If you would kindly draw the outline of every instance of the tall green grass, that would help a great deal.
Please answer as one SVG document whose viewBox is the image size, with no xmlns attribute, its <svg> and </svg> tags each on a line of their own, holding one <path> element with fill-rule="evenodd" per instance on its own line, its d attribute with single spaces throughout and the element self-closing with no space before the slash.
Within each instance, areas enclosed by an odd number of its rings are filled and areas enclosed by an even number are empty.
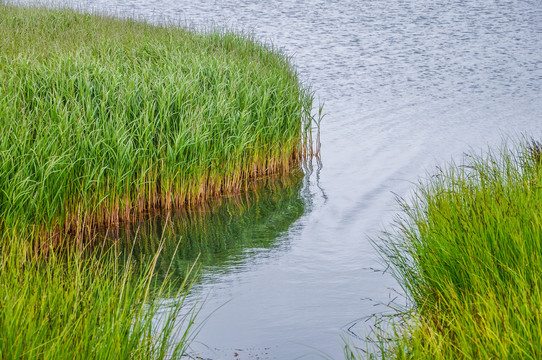
<svg viewBox="0 0 542 360">
<path fill-rule="evenodd" d="M 175 27 L 80 13 L 70 10 L 51 10 L 0 5 L 0 138 L 0 227 L 21 233 L 54 243 L 66 233 L 76 234 L 79 238 L 89 229 L 133 219 L 145 211 L 179 207 L 221 194 L 241 191 L 247 180 L 272 173 L 285 173 L 298 166 L 300 159 L 311 151 L 310 137 L 312 93 L 302 86 L 287 56 L 246 36 L 224 31 L 197 33 Z"/>
<path fill-rule="evenodd" d="M 182 307 L 189 285 L 185 282 L 176 282 L 167 274 L 158 284 L 154 274 L 160 251 L 147 261 L 136 263 L 128 259 L 121 261 L 114 252 L 96 252 L 88 258 L 79 253 L 61 254 L 50 252 L 47 258 L 32 259 L 24 245 L 12 240 L 3 246 L 0 264 L 0 359 L 166 359 L 177 358 L 184 354 L 194 334 L 191 324 L 196 311 Z M 171 299 L 166 307 L 158 300 L 166 297 Z M 157 321 L 157 315 L 160 310 L 161 322 Z"/>
<path fill-rule="evenodd" d="M 385 239 L 381 250 L 412 303 L 412 313 L 405 313 L 393 332 L 381 332 L 377 341 L 382 351 L 377 357 L 396 359 L 542 359 L 542 145 L 532 140 L 523 142 L 513 148 L 469 157 L 464 165 L 450 165 L 418 188 L 412 201 L 403 203 L 404 213 L 397 223 L 397 231 Z"/>
<path fill-rule="evenodd" d="M 93 239 L 97 228 L 127 222 L 153 211 L 180 208 L 218 195 L 241 192 L 253 178 L 290 171 L 312 152 L 310 132 L 312 93 L 300 84 L 294 68 L 285 54 L 256 42 L 254 38 L 225 31 L 198 33 L 171 26 L 164 26 L 58 9 L 16 7 L 0 3 L 0 359 L 123 359 L 174 358 L 183 354 L 190 338 L 190 313 L 181 308 L 188 285 L 175 283 L 169 275 L 154 276 L 162 246 L 155 248 L 156 256 L 148 261 L 120 261 L 116 252 L 86 254 L 81 239 Z M 157 298 L 173 298 L 159 323 L 154 315 L 164 310 Z M 189 324 L 179 329 L 179 320 L 187 316 Z"/>
</svg>

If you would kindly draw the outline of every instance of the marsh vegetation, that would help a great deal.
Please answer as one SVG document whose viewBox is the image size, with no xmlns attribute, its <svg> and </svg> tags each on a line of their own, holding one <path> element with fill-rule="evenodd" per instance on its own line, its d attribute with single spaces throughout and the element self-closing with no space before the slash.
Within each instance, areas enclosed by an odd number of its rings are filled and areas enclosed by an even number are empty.
<svg viewBox="0 0 542 360">
<path fill-rule="evenodd" d="M 0 214 L 3 229 L 38 237 L 40 243 L 58 241 L 66 232 L 80 237 L 86 229 L 113 224 L 135 218 L 142 212 L 180 207 L 222 194 L 242 191 L 246 180 L 273 173 L 285 173 L 299 164 L 299 160 L 309 151 L 312 94 L 299 84 L 297 76 L 286 56 L 245 36 L 223 31 L 195 33 L 178 28 L 79 13 L 69 10 L 50 10 L 3 6 L 1 22 L 0 93 L 0 114 L 3 132 L 0 142 Z"/>
<path fill-rule="evenodd" d="M 310 155 L 311 92 L 301 85 L 287 56 L 247 36 L 225 31 L 198 33 L 179 28 L 60 9 L 28 8 L 0 4 L 0 185 L 0 357 L 5 358 L 169 358 L 184 353 L 189 334 L 176 328 L 183 317 L 190 323 L 190 312 L 179 312 L 189 284 L 184 279 L 172 279 L 167 272 L 156 278 L 155 267 L 164 261 L 160 242 L 143 261 L 133 262 L 129 250 L 122 261 L 113 250 L 104 250 L 88 255 L 88 244 L 97 240 L 97 230 L 137 220 L 145 214 L 192 206 L 214 197 L 244 191 L 254 179 L 272 174 L 285 174 L 297 168 L 304 157 Z M 155 317 L 161 297 L 174 299 L 158 327 Z M 169 341 L 175 328 L 175 343 Z"/>
<path fill-rule="evenodd" d="M 420 185 L 411 200 L 402 202 L 403 213 L 396 223 L 396 230 L 386 237 L 380 249 L 413 306 L 396 317 L 394 325 L 376 332 L 374 339 L 382 351 L 375 357 L 394 359 L 539 359 L 542 355 L 542 290 L 542 161 L 542 145 L 534 140 L 526 140 L 511 147 L 476 155 L 471 153 L 461 165 L 452 164 L 442 169 Z"/>
</svg>

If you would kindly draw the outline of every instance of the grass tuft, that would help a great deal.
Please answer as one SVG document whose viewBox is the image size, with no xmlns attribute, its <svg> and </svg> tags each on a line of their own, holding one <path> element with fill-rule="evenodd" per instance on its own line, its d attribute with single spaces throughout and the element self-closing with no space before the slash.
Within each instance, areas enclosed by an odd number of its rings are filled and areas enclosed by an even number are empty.
<svg viewBox="0 0 542 360">
<path fill-rule="evenodd" d="M 397 231 L 385 238 L 381 250 L 412 304 L 412 310 L 399 317 L 394 330 L 379 334 L 376 341 L 381 351 L 374 357 L 396 359 L 538 359 L 542 357 L 542 190 L 541 144 L 530 139 L 511 149 L 503 148 L 499 153 L 489 152 L 483 155 L 469 155 L 466 164 L 451 165 L 419 186 L 412 201 L 403 203 L 403 215 L 396 223 Z"/>
<path fill-rule="evenodd" d="M 25 253 L 25 245 L 12 241 L 4 246 L 0 262 L 0 353 L 2 359 L 154 359 L 177 358 L 184 354 L 193 334 L 189 332 L 194 312 L 186 312 L 182 306 L 189 286 L 186 282 L 176 283 L 166 274 L 165 279 L 157 283 L 154 273 L 160 249 L 156 253 L 155 257 L 144 262 L 120 261 L 114 252 L 96 252 L 89 257 L 80 253 L 58 254 L 51 250 L 47 258 L 28 260 L 32 257 Z M 167 309 L 158 300 L 162 298 L 170 298 Z M 160 323 L 155 322 L 158 311 L 164 320 Z"/>
<path fill-rule="evenodd" d="M 0 127 L 0 227 L 4 229 L 40 239 L 41 245 L 54 245 L 65 233 L 80 238 L 89 229 L 133 220 L 144 212 L 181 207 L 223 194 L 240 192 L 247 180 L 274 173 L 285 173 L 299 166 L 300 159 L 312 153 L 310 138 L 312 93 L 301 85 L 289 59 L 281 52 L 258 43 L 254 38 L 225 31 L 198 33 L 171 26 L 162 26 L 98 15 L 82 14 L 74 11 L 18 7 L 0 4 Z"/>
</svg>

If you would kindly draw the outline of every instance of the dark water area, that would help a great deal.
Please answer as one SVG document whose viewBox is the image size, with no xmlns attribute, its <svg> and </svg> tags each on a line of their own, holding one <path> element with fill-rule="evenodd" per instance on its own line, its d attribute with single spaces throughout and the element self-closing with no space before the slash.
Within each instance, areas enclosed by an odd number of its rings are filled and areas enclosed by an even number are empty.
<svg viewBox="0 0 542 360">
<path fill-rule="evenodd" d="M 198 28 L 220 27 L 251 33 L 291 55 L 302 80 L 311 86 L 326 115 L 321 124 L 322 167 L 315 166 L 298 182 L 262 190 L 249 204 L 227 205 L 206 216 L 191 216 L 172 219 L 166 232 L 175 245 L 182 233 L 190 244 L 179 257 L 179 269 L 201 251 L 201 278 L 190 299 L 206 299 L 198 321 L 208 318 L 192 347 L 194 354 L 206 359 L 319 359 L 323 353 L 334 359 L 341 359 L 344 340 L 360 344 L 371 325 L 362 319 L 374 313 L 389 311 L 384 305 L 401 290 L 390 274 L 374 270 L 385 268 L 369 239 L 377 241 L 380 231 L 391 223 L 397 210 L 395 196 L 408 197 L 414 183 L 440 164 L 455 159 L 460 162 L 463 153 L 500 145 L 504 138 L 525 135 L 542 138 L 542 1 L 438 1 L 372 0 L 357 1 L 291 0 L 273 1 L 253 0 L 154 0 L 75 0 L 70 4 L 84 10 L 140 17 L 156 22 L 172 21 Z M 149 222 L 147 240 L 142 240 L 137 252 L 151 251 L 165 225 L 159 219 Z"/>
<path fill-rule="evenodd" d="M 199 282 L 206 282 L 205 278 L 243 271 L 245 267 L 244 261 L 248 258 L 255 260 L 258 256 L 270 257 L 274 254 L 280 254 L 288 244 L 286 237 L 282 237 L 305 212 L 307 200 L 303 198 L 303 173 L 298 172 L 287 176 L 262 179 L 256 182 L 244 193 L 216 199 L 184 209 L 180 209 L 166 213 L 156 213 L 148 214 L 136 222 L 105 231 L 100 237 L 107 243 L 114 245 L 114 250 L 125 258 L 130 257 L 131 261 L 143 261 L 160 252 L 155 272 L 160 276 L 172 275 L 177 279 L 184 279 L 193 266 L 205 269 Z"/>
</svg>

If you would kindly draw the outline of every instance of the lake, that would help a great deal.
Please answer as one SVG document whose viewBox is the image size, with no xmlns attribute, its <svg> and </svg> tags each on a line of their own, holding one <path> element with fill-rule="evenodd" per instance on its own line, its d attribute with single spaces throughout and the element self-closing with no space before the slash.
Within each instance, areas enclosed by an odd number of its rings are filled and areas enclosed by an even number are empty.
<svg viewBox="0 0 542 360">
<path fill-rule="evenodd" d="M 498 145 L 507 137 L 516 138 L 525 134 L 540 138 L 542 134 L 542 3 L 538 1 L 481 1 L 453 0 L 448 2 L 391 0 L 294 0 L 274 1 L 252 0 L 154 0 L 108 0 L 86 1 L 74 0 L 71 4 L 81 9 L 138 17 L 155 22 L 175 22 L 196 28 L 226 28 L 248 33 L 290 54 L 303 82 L 313 88 L 317 103 L 323 103 L 325 116 L 321 123 L 321 165 L 315 161 L 305 176 L 267 181 L 249 195 L 223 200 L 219 204 L 191 213 L 174 215 L 168 225 L 172 244 L 180 237 L 189 245 L 176 262 L 180 269 L 201 253 L 201 278 L 189 298 L 193 304 L 197 299 L 204 304 L 197 322 L 206 321 L 192 347 L 194 354 L 206 359 L 284 359 L 341 358 L 345 340 L 359 344 L 370 329 L 369 315 L 390 311 L 386 304 L 392 300 L 404 304 L 399 286 L 385 269 L 370 239 L 378 242 L 379 233 L 391 224 L 397 212 L 396 196 L 407 197 L 420 177 L 453 158 L 459 162 L 463 153 Z M 148 227 L 137 251 L 144 252 L 154 245 L 165 224 L 159 216 L 142 225 Z"/>
</svg>

